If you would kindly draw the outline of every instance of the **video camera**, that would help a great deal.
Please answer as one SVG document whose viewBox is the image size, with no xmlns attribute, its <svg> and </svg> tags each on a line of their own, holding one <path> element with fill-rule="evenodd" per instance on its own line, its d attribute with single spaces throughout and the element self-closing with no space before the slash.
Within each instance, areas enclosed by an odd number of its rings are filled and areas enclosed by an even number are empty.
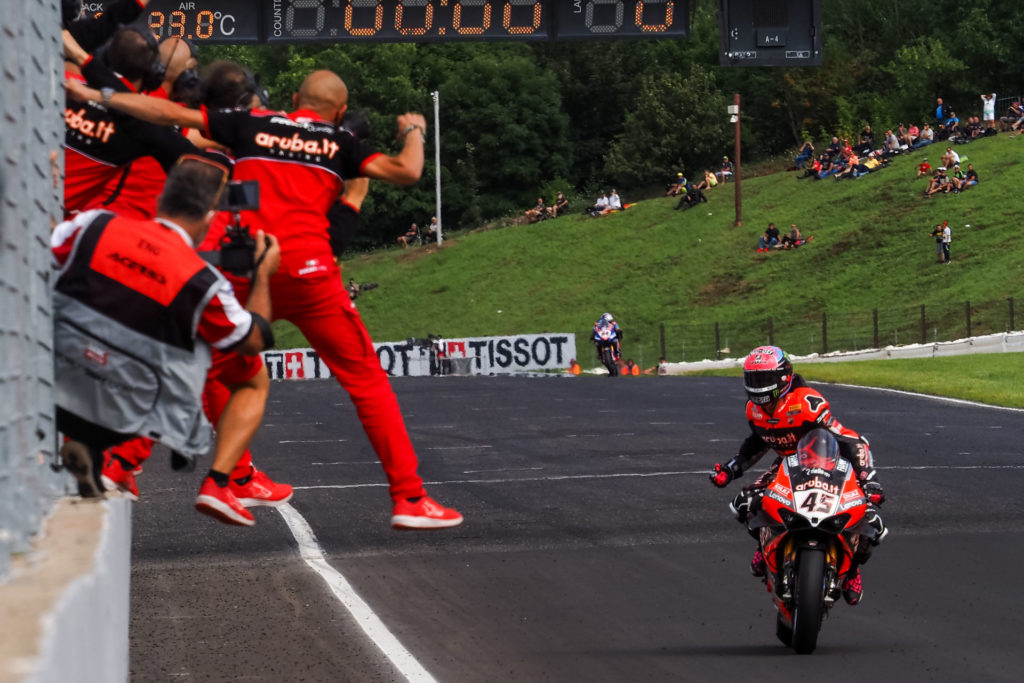
<svg viewBox="0 0 1024 683">
<path fill-rule="evenodd" d="M 234 222 L 226 228 L 224 236 L 220 240 L 219 249 L 214 251 L 201 252 L 200 256 L 213 265 L 235 275 L 247 275 L 255 271 L 257 264 L 255 260 L 256 241 L 250 232 L 249 227 L 241 223 L 240 211 L 257 211 L 260 205 L 258 181 L 229 181 L 216 208 L 221 211 L 231 211 L 234 215 Z"/>
</svg>

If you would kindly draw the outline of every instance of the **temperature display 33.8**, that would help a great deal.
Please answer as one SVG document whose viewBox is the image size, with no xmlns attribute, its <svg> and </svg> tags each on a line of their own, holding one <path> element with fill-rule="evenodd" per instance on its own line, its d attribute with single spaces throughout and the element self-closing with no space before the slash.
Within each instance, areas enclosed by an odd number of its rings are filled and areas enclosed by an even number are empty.
<svg viewBox="0 0 1024 683">
<path fill-rule="evenodd" d="M 159 38 L 172 37 L 188 38 L 197 44 L 214 43 L 251 43 L 260 42 L 259 13 L 252 0 L 151 0 L 146 9 L 149 27 Z"/>
</svg>

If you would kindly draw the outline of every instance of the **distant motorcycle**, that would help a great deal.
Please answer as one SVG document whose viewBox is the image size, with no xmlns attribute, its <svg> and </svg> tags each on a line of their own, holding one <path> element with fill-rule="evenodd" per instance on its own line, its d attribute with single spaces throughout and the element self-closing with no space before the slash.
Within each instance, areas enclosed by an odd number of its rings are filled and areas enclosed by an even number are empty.
<svg viewBox="0 0 1024 683">
<path fill-rule="evenodd" d="M 774 600 L 777 613 L 777 637 L 797 653 L 809 654 L 815 649 L 823 617 L 841 596 L 841 589 L 862 533 L 873 538 L 873 529 L 863 522 L 869 502 L 860 486 L 851 463 L 840 456 L 837 442 L 830 432 L 819 428 L 811 431 L 799 441 L 796 453 L 784 459 L 775 477 L 764 490 L 748 523 L 751 529 L 759 532 L 761 546 L 766 562 L 766 587 Z"/>
<path fill-rule="evenodd" d="M 595 324 L 592 339 L 596 346 L 599 357 L 602 363 L 608 370 L 610 376 L 617 376 L 619 372 L 618 363 L 620 356 L 618 348 L 618 335 L 610 322 L 602 319 Z"/>
</svg>

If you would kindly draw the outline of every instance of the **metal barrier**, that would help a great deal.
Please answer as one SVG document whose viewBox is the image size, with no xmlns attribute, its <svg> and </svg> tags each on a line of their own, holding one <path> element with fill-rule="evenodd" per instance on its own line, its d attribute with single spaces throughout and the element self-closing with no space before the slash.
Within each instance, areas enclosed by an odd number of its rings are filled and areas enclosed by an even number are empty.
<svg viewBox="0 0 1024 683">
<path fill-rule="evenodd" d="M 64 102 L 59 6 L 54 0 L 25 0 L 4 4 L 4 20 L 0 26 L 0 111 L 4 135 L 0 150 L 0 358 L 0 495 L 0 579 L 8 572 L 11 554 L 26 551 L 30 540 L 68 480 L 55 474 L 48 466 L 54 451 L 52 333 L 48 238 L 51 227 L 60 219 L 61 183 L 56 164 L 61 160 L 64 126 L 60 113 Z"/>
</svg>

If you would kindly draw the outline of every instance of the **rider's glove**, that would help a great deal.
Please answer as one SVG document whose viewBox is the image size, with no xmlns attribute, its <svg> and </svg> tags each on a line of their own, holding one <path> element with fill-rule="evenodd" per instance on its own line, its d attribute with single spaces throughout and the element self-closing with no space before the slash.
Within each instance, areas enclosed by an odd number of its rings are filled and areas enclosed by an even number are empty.
<svg viewBox="0 0 1024 683">
<path fill-rule="evenodd" d="M 748 518 L 755 514 L 759 506 L 760 495 L 763 489 L 752 486 L 750 487 L 745 487 L 734 499 L 730 505 L 730 509 L 741 523 L 746 522 Z"/>
<path fill-rule="evenodd" d="M 729 482 L 738 477 L 741 473 L 736 465 L 732 460 L 725 464 L 715 463 L 714 470 L 709 476 L 711 482 L 717 487 L 722 488 L 726 486 Z"/>
<path fill-rule="evenodd" d="M 885 500 L 885 494 L 882 485 L 876 481 L 868 481 L 863 486 L 863 490 L 869 502 L 874 505 L 881 505 Z"/>
</svg>

